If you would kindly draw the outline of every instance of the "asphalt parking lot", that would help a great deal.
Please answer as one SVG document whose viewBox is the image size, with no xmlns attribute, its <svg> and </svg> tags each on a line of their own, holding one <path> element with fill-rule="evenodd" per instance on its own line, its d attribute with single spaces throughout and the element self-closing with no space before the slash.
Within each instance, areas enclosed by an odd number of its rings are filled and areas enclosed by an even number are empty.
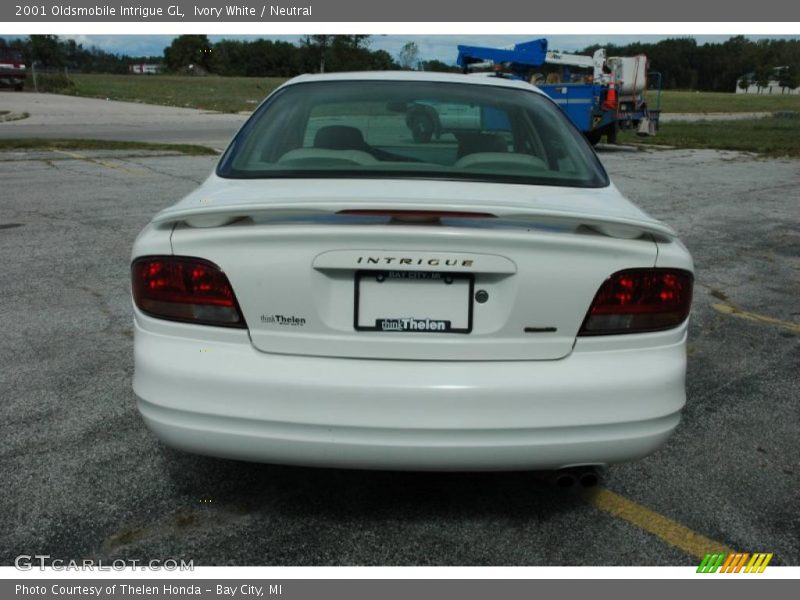
<svg viewBox="0 0 800 600">
<path fill-rule="evenodd" d="M 163 447 L 145 428 L 136 411 L 132 389 L 132 331 L 129 291 L 129 254 L 134 237 L 153 214 L 193 188 L 211 170 L 214 158 L 120 152 L 68 153 L 0 153 L 0 250 L 2 291 L 0 353 L 0 459 L 4 492 L 0 498 L 0 564 L 12 564 L 18 554 L 45 554 L 64 559 L 186 559 L 201 565 L 697 565 L 705 548 L 774 553 L 773 565 L 800 565 L 800 409 L 800 227 L 800 160 L 763 160 L 736 152 L 686 151 L 605 152 L 601 155 L 617 185 L 647 211 L 675 226 L 696 258 L 697 284 L 689 341 L 688 402 L 680 429 L 664 449 L 642 461 L 610 468 L 602 488 L 593 494 L 567 493 L 528 473 L 470 474 L 401 473 L 303 469 L 235 462 L 188 455 Z"/>
<path fill-rule="evenodd" d="M 28 114 L 28 117 L 3 123 L 0 129 L 0 139 L 17 138 L 87 138 L 104 140 L 196 144 L 222 149 L 246 118 L 246 114 L 234 114 L 185 108 L 52 94 L 42 94 L 30 92 L 14 92 L 7 89 L 0 91 L 0 108 L 16 115 Z"/>
</svg>

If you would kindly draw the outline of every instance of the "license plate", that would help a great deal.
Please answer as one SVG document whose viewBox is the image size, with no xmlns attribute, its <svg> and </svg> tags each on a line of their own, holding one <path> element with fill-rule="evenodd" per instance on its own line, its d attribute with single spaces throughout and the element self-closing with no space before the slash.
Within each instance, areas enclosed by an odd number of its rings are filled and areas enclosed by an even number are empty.
<svg viewBox="0 0 800 600">
<path fill-rule="evenodd" d="M 355 277 L 355 298 L 354 325 L 356 330 L 407 333 L 469 333 L 472 329 L 472 301 L 474 278 L 472 274 L 451 273 L 399 271 L 358 271 Z"/>
</svg>

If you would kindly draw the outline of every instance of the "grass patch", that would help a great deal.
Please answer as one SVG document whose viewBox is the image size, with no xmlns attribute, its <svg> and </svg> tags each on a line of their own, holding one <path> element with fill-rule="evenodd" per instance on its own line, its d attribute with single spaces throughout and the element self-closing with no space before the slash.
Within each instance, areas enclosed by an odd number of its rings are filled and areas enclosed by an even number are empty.
<svg viewBox="0 0 800 600">
<path fill-rule="evenodd" d="M 753 152 L 773 157 L 785 156 L 792 157 L 800 157 L 800 118 L 768 117 L 767 118 L 735 121 L 709 121 L 668 123 L 662 124 L 657 135 L 653 137 L 639 137 L 629 132 L 622 133 L 619 138 L 620 143 L 636 142 L 668 145 L 680 148 L 715 149 Z"/>
<path fill-rule="evenodd" d="M 800 95 L 780 94 L 744 94 L 709 92 L 679 91 L 663 91 L 661 97 L 662 111 L 676 113 L 744 112 L 800 111 Z M 656 94 L 651 92 L 648 96 L 651 107 L 655 107 Z"/>
<path fill-rule="evenodd" d="M 0 151 L 19 150 L 137 150 L 177 152 L 188 155 L 218 155 L 216 151 L 208 147 L 197 145 L 156 143 L 87 139 L 61 139 L 39 138 L 13 138 L 11 139 L 0 139 Z"/>
<path fill-rule="evenodd" d="M 251 111 L 264 98 L 287 79 L 283 78 L 233 77 L 172 75 L 150 75 L 70 74 L 70 86 L 61 92 L 81 96 L 228 112 Z M 664 91 L 661 96 L 662 108 L 665 112 L 695 113 L 714 112 L 755 112 L 800 111 L 800 95 L 776 94 L 745 94 L 685 91 Z M 650 103 L 654 108 L 656 95 L 650 92 Z"/>
<path fill-rule="evenodd" d="M 145 76 L 139 75 L 76 74 L 71 76 L 74 85 L 67 93 L 80 96 L 172 106 L 224 112 L 252 111 L 267 95 L 287 79 L 282 78 L 158 75 Z"/>
<path fill-rule="evenodd" d="M 66 94 L 72 93 L 75 87 L 75 83 L 72 77 L 62 73 L 57 72 L 53 73 L 38 73 L 36 79 L 36 89 L 40 92 L 44 92 Z"/>
<path fill-rule="evenodd" d="M 13 113 L 9 111 L 0 111 L 0 123 L 13 121 L 20 120 L 27 118 L 31 115 L 27 112 L 17 113 Z"/>
</svg>

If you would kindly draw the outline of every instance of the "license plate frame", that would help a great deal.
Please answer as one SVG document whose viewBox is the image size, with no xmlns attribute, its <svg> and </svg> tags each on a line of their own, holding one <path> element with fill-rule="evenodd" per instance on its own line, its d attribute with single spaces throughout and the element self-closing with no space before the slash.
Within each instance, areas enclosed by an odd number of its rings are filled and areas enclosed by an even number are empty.
<svg viewBox="0 0 800 600">
<path fill-rule="evenodd" d="M 459 273 L 432 271 L 402 271 L 380 270 L 359 270 L 354 272 L 354 302 L 353 323 L 355 331 L 391 333 L 410 333 L 443 334 L 451 333 L 460 334 L 470 334 L 473 328 L 474 290 L 474 274 L 468 273 Z M 365 277 L 377 277 L 381 275 L 395 279 L 404 279 L 410 282 L 416 279 L 440 279 L 444 282 L 448 278 L 467 281 L 467 327 L 454 327 L 450 326 L 444 330 L 437 330 L 433 329 L 423 331 L 412 329 L 387 329 L 378 325 L 363 325 L 359 323 L 361 294 L 361 280 Z M 402 319 L 410 317 L 388 316 L 378 320 Z"/>
</svg>

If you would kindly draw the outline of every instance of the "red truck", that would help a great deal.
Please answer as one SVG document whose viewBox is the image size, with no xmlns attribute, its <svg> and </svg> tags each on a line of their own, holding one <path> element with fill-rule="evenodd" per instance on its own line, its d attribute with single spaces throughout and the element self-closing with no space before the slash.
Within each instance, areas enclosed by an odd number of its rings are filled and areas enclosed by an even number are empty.
<svg viewBox="0 0 800 600">
<path fill-rule="evenodd" d="M 27 73 L 23 55 L 20 50 L 13 48 L 0 48 L 0 86 L 5 87 L 12 87 L 18 91 L 23 90 Z"/>
</svg>

